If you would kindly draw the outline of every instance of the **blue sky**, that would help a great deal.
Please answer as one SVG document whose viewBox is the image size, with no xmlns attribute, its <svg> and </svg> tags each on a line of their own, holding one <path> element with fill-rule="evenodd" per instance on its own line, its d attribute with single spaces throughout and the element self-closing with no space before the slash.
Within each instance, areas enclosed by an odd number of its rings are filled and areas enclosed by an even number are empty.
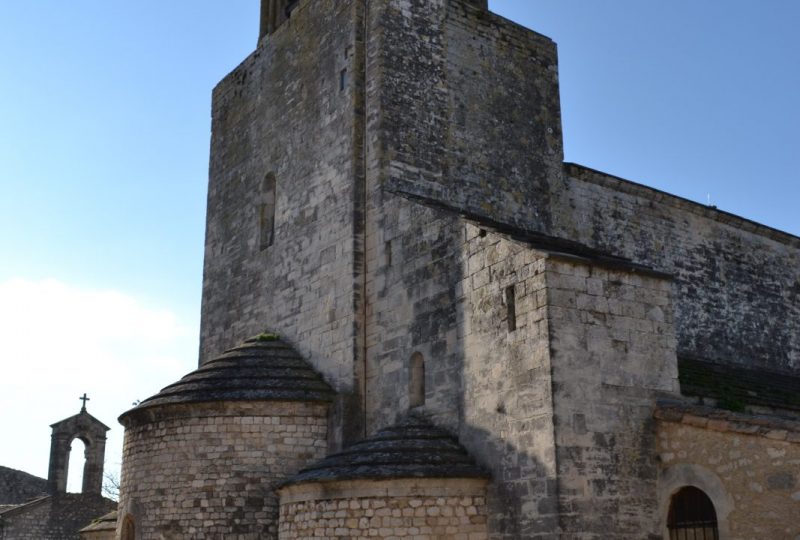
<svg viewBox="0 0 800 540">
<path fill-rule="evenodd" d="M 0 464 L 46 475 L 50 423 L 79 411 L 79 394 L 90 393 L 89 409 L 112 428 L 108 460 L 113 467 L 123 432 L 114 418 L 134 400 L 144 398 L 192 368 L 196 362 L 212 86 L 254 48 L 258 25 L 258 0 L 195 0 L 116 2 L 96 0 L 6 0 L 0 3 L 0 37 L 0 336 L 3 375 L 0 384 L 0 432 L 16 435 L 18 453 L 8 445 L 0 448 Z M 794 161 L 800 147 L 798 92 L 800 85 L 800 34 L 794 27 L 800 18 L 800 3 L 790 0 L 672 0 L 495 0 L 493 10 L 553 38 L 559 46 L 566 159 L 705 203 L 799 235 L 800 182 Z"/>
</svg>

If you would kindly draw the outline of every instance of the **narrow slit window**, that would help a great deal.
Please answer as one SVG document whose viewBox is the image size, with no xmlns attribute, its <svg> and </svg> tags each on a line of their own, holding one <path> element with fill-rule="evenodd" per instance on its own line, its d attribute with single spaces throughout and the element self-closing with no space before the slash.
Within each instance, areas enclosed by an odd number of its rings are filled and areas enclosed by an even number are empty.
<svg viewBox="0 0 800 540">
<path fill-rule="evenodd" d="M 507 317 L 508 331 L 512 332 L 516 330 L 516 311 L 515 286 L 512 285 L 505 288 L 505 301 L 507 312 Z"/>
<path fill-rule="evenodd" d="M 410 408 L 418 407 L 425 404 L 425 363 L 423 355 L 416 351 L 411 357 L 410 362 L 409 387 L 409 404 Z"/>
<path fill-rule="evenodd" d="M 274 174 L 270 173 L 264 179 L 261 186 L 261 202 L 259 206 L 259 241 L 260 249 L 263 250 L 271 246 L 274 242 L 274 233 L 276 198 L 276 182 Z"/>
<path fill-rule="evenodd" d="M 687 486 L 682 488 L 672 496 L 669 510 L 667 526 L 668 526 L 670 540 L 719 540 L 718 526 L 716 513 L 712 502 L 702 490 L 692 486 Z"/>
<path fill-rule="evenodd" d="M 345 69 L 340 70 L 339 79 L 339 89 L 340 91 L 344 91 L 347 86 L 348 82 L 348 75 L 346 67 Z"/>
</svg>

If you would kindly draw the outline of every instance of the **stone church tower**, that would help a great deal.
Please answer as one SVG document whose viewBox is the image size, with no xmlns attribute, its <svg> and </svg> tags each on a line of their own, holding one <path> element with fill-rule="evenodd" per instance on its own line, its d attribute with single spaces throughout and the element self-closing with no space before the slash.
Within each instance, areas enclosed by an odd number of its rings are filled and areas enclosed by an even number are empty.
<svg viewBox="0 0 800 540">
<path fill-rule="evenodd" d="M 118 537 L 132 538 L 598 538 L 655 539 L 682 530 L 707 536 L 793 538 L 799 534 L 796 465 L 800 457 L 797 392 L 800 388 L 800 238 L 563 160 L 556 46 L 550 39 L 488 12 L 486 0 L 263 0 L 259 47 L 214 89 L 199 368 L 120 417 L 126 429 Z M 728 458 L 744 436 L 758 485 L 773 486 L 745 505 L 736 494 L 745 485 Z M 698 517 L 684 512 L 686 497 L 697 501 Z M 759 509 L 783 518 L 758 519 Z M 731 447 L 716 459 L 708 453 Z"/>
</svg>

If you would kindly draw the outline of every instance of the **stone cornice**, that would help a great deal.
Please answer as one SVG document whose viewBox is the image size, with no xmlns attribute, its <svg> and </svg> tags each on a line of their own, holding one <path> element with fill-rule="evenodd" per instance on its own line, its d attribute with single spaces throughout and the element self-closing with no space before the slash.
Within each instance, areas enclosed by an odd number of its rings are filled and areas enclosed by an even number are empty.
<svg viewBox="0 0 800 540">
<path fill-rule="evenodd" d="M 705 406 L 695 405 L 677 401 L 663 400 L 658 403 L 653 415 L 656 419 L 666 422 L 683 424 L 711 431 L 736 433 L 746 435 L 759 436 L 774 440 L 800 443 L 800 420 L 767 415 L 756 415 L 734 412 Z"/>
</svg>

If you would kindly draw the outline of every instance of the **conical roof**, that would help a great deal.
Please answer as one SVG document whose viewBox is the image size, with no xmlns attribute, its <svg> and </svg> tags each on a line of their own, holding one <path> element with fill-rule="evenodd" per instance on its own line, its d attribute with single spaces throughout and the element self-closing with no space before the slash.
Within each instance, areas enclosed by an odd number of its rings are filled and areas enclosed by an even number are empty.
<svg viewBox="0 0 800 540">
<path fill-rule="evenodd" d="M 344 480 L 372 479 L 429 478 L 489 478 L 489 474 L 478 466 L 456 439 L 447 432 L 433 425 L 424 418 L 412 414 L 394 426 L 381 430 L 374 435 L 318 462 L 302 470 L 283 485 L 288 485 L 315 482 L 328 482 Z"/>
<path fill-rule="evenodd" d="M 314 369 L 291 346 L 272 335 L 263 335 L 247 340 L 242 344 L 227 351 L 188 374 L 178 381 L 164 388 L 157 394 L 143 401 L 130 412 L 150 407 L 169 404 L 226 401 L 299 401 L 318 402 L 331 401 L 335 392 Z"/>
</svg>

